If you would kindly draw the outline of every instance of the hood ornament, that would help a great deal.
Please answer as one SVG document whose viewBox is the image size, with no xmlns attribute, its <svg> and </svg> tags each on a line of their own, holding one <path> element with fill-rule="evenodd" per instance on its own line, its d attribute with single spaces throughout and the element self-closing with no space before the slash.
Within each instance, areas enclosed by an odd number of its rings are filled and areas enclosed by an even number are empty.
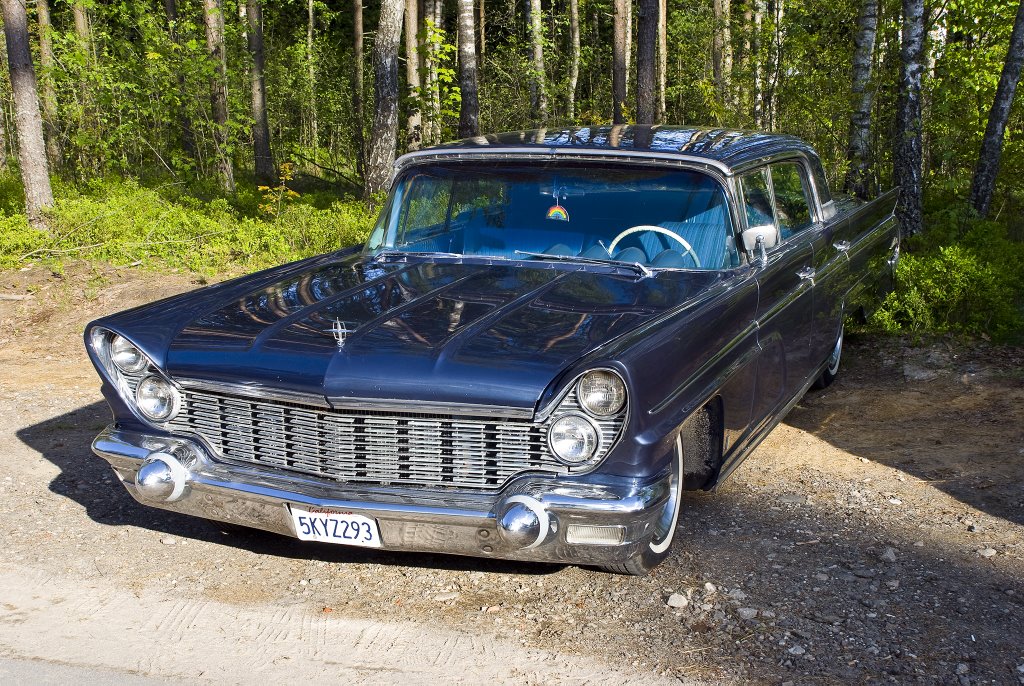
<svg viewBox="0 0 1024 686">
<path fill-rule="evenodd" d="M 336 318 L 330 331 L 336 340 L 338 348 L 342 348 L 344 346 L 350 332 L 347 328 L 345 323 Z"/>
</svg>

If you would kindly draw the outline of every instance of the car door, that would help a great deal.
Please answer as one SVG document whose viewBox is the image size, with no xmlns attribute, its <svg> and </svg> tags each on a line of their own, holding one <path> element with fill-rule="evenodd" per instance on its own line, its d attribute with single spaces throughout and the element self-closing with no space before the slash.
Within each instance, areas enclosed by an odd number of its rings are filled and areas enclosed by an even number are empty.
<svg viewBox="0 0 1024 686">
<path fill-rule="evenodd" d="M 821 204 L 815 203 L 807 167 L 802 159 L 795 159 L 771 165 L 772 186 L 779 212 L 780 224 L 790 223 L 790 232 L 807 231 L 810 235 L 812 250 L 813 286 L 812 324 L 809 362 L 812 370 L 828 357 L 837 339 L 843 315 L 843 292 L 848 286 L 849 261 L 846 256 L 851 244 L 848 228 L 849 223 L 845 218 L 835 219 L 828 223 L 821 221 L 823 216 Z"/>
<path fill-rule="evenodd" d="M 766 260 L 756 273 L 759 291 L 756 319 L 760 352 L 752 419 L 755 426 L 759 425 L 800 391 L 813 366 L 809 356 L 812 330 L 813 277 L 811 233 L 786 214 L 786 208 L 778 208 L 772 193 L 770 168 L 766 166 L 740 176 L 746 223 L 744 242 L 748 243 L 752 234 L 764 238 Z"/>
</svg>

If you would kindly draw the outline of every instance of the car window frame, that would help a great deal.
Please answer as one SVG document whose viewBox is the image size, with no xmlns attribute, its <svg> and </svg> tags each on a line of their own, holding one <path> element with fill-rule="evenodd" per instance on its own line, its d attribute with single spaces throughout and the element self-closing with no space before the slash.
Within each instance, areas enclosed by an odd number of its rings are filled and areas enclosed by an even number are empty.
<svg viewBox="0 0 1024 686">
<path fill-rule="evenodd" d="M 798 152 L 790 155 L 780 156 L 765 160 L 762 164 L 746 168 L 735 176 L 735 187 L 737 195 L 737 210 L 742 219 L 744 229 L 754 228 L 749 225 L 746 209 L 746 192 L 742 180 L 749 175 L 757 173 L 764 174 L 767 180 L 773 213 L 772 217 L 775 228 L 779 233 L 780 240 L 765 252 L 769 254 L 777 252 L 781 247 L 795 243 L 795 240 L 812 233 L 823 224 L 823 212 L 818 200 L 818 196 L 810 176 L 806 158 Z M 812 220 L 811 224 L 783 239 L 778 220 L 777 204 L 771 170 L 772 165 L 796 163 Z"/>
<path fill-rule="evenodd" d="M 763 167 L 769 169 L 767 174 L 770 184 L 776 225 L 780 232 L 780 238 L 782 228 L 779 222 L 778 209 L 778 202 L 775 191 L 773 171 L 775 167 L 786 165 L 792 165 L 796 167 L 800 179 L 801 185 L 808 210 L 808 215 L 810 223 L 799 230 L 793 231 L 787 240 L 813 229 L 821 223 L 820 215 L 816 213 L 815 193 L 810 185 L 810 176 L 806 167 L 800 158 L 775 159 Z M 780 243 L 785 242 L 780 239 Z"/>
</svg>

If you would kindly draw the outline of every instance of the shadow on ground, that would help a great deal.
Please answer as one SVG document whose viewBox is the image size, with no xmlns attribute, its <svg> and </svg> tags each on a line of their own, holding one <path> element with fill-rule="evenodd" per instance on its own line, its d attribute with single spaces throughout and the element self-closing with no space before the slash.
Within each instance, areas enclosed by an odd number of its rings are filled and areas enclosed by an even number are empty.
<svg viewBox="0 0 1024 686">
<path fill-rule="evenodd" d="M 945 361 L 922 371 L 937 375 L 926 381 L 906 381 L 903 361 L 895 355 L 889 369 L 878 370 L 880 357 L 885 360 L 886 350 L 878 351 L 876 340 L 854 338 L 844 354 L 844 368 L 836 384 L 822 392 L 810 392 L 786 418 L 786 424 L 803 430 L 851 454 L 899 470 L 929 484 L 980 511 L 1022 525 L 1024 519 L 1024 381 L 1003 373 L 998 367 L 986 368 L 981 363 Z"/>
<path fill-rule="evenodd" d="M 20 430 L 17 437 L 61 469 L 50 490 L 81 504 L 93 520 L 105 526 L 135 526 L 179 537 L 221 543 L 274 559 L 316 559 L 340 565 L 371 562 L 390 566 L 496 573 L 487 579 L 488 605 L 500 606 L 507 631 L 515 627 L 516 640 L 660 669 L 679 676 L 709 675 L 741 681 L 819 683 L 896 681 L 956 682 L 964 669 L 975 679 L 983 676 L 1012 684 L 1019 661 L 1022 587 L 1007 558 L 984 559 L 947 541 L 915 548 L 918 522 L 865 511 L 845 511 L 822 499 L 801 503 L 781 502 L 781 490 L 730 483 L 717 493 L 687 496 L 673 555 L 649 577 L 630 579 L 573 568 L 432 555 L 396 554 L 305 543 L 261 532 L 225 535 L 216 524 L 139 505 L 123 490 L 104 461 L 92 455 L 87 445 L 110 416 L 100 402 Z M 347 606 L 352 590 L 319 587 L 306 602 L 401 621 L 438 606 L 423 596 L 421 580 L 401 574 L 388 574 L 388 595 L 404 599 L 402 607 L 369 597 Z M 468 631 L 499 632 L 473 596 L 452 607 L 449 620 Z M 796 421 L 841 444 L 847 434 L 814 407 L 796 412 Z M 688 606 L 674 610 L 664 602 L 669 591 L 692 591 Z M 520 578 L 529 575 L 552 575 L 544 587 L 522 587 Z M 881 552 L 892 545 L 896 558 L 885 561 Z M 740 607 L 757 610 L 756 617 L 743 617 Z M 544 622 L 528 620 L 532 613 Z"/>
<path fill-rule="evenodd" d="M 337 563 L 363 563 L 400 564 L 405 566 L 537 575 L 555 573 L 561 566 L 517 563 L 509 561 L 430 554 L 403 553 L 399 554 L 369 549 L 305 542 L 274 534 L 227 525 L 145 506 L 135 501 L 121 485 L 107 462 L 93 454 L 89 446 L 98 432 L 110 422 L 110 413 L 106 403 L 98 402 L 17 431 L 18 438 L 60 469 L 60 473 L 50 484 L 50 490 L 82 505 L 91 519 L 106 526 L 134 526 L 173 535 L 238 547 L 257 553 L 296 559 L 315 559 Z"/>
</svg>

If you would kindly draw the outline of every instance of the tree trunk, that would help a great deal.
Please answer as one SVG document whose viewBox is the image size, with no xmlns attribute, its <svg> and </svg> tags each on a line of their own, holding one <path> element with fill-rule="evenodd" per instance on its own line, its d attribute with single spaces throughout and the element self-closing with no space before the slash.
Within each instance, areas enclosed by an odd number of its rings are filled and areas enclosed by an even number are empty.
<svg viewBox="0 0 1024 686">
<path fill-rule="evenodd" d="M 529 0 L 529 26 L 531 50 L 531 68 L 533 73 L 530 86 L 531 100 L 534 117 L 544 122 L 548 119 L 548 100 L 546 90 L 546 80 L 543 47 L 543 30 L 541 0 Z"/>
<path fill-rule="evenodd" d="M 731 105 L 732 52 L 731 45 L 730 0 L 714 0 L 715 31 L 713 38 L 713 75 L 719 98 L 724 106 Z"/>
<path fill-rule="evenodd" d="M 181 141 L 184 152 L 189 156 L 195 158 L 196 154 L 194 131 L 191 118 L 183 107 L 180 115 Z M 165 13 L 168 25 L 169 38 L 173 44 L 181 46 L 178 31 L 178 21 L 177 0 L 164 0 Z M 180 98 L 182 102 L 187 102 L 192 94 L 188 93 L 184 73 L 179 73 L 177 78 Z"/>
<path fill-rule="evenodd" d="M 424 24 L 427 30 L 425 57 L 425 82 L 423 102 L 426 106 L 424 129 L 424 139 L 429 144 L 434 144 L 440 142 L 440 87 L 438 75 L 438 54 L 439 48 L 437 37 L 439 31 L 442 6 L 442 0 L 425 0 L 423 5 L 424 15 Z"/>
<path fill-rule="evenodd" d="M 631 13 L 631 0 L 614 0 L 613 33 L 613 59 L 612 72 L 613 112 L 613 124 L 622 124 L 626 123 L 625 109 L 627 92 L 629 39 L 627 22 L 627 18 Z"/>
<path fill-rule="evenodd" d="M 250 74 L 251 80 L 251 102 L 253 122 L 252 132 L 254 151 L 254 164 L 257 180 L 267 185 L 272 185 L 276 180 L 277 175 L 271 149 L 266 98 L 264 44 L 262 6 L 260 0 L 246 0 L 247 45 L 252 61 Z"/>
<path fill-rule="evenodd" d="M 486 51 L 486 23 L 485 0 L 479 0 L 479 56 L 481 64 L 482 64 Z"/>
<path fill-rule="evenodd" d="M 48 0 L 37 0 L 37 16 L 38 20 L 41 87 L 42 96 L 41 101 L 46 139 L 46 148 L 49 165 L 58 165 L 61 158 L 60 151 L 56 94 L 53 85 L 54 56 L 52 42 L 52 25 L 49 11 Z"/>
<path fill-rule="evenodd" d="M 659 0 L 658 29 L 657 89 L 656 100 L 656 122 L 663 124 L 666 120 L 666 93 L 668 54 L 667 31 L 667 0 Z"/>
<path fill-rule="evenodd" d="M 25 5 L 19 0 L 0 0 L 4 26 L 10 76 L 14 102 L 19 164 L 25 193 L 26 214 L 31 225 L 37 228 L 46 228 L 43 211 L 53 203 L 37 90 L 37 82 L 30 50 L 27 15 Z"/>
<path fill-rule="evenodd" d="M 419 29 L 418 0 L 406 0 L 404 25 L 406 69 L 406 78 L 410 101 L 407 123 L 407 139 L 406 143 L 409 150 L 419 149 L 422 138 L 422 124 L 420 103 L 422 99 L 420 74 L 419 43 L 418 37 Z"/>
<path fill-rule="evenodd" d="M 477 86 L 477 73 L 476 42 L 473 0 L 458 0 L 458 45 L 461 100 L 459 124 L 459 136 L 465 138 L 479 135 L 479 108 Z"/>
<path fill-rule="evenodd" d="M 364 112 L 363 103 L 364 81 L 364 64 L 363 60 L 364 46 L 364 33 L 362 0 L 353 0 L 353 20 L 354 26 L 352 102 L 354 118 L 354 145 L 356 149 L 356 165 L 357 175 L 363 176 L 365 171 Z"/>
<path fill-rule="evenodd" d="M 568 97 L 568 118 L 571 124 L 575 123 L 575 113 L 576 91 L 578 87 L 581 49 L 580 42 L 579 11 L 579 0 L 570 0 L 569 4 L 570 12 L 570 40 L 571 44 L 570 67 Z"/>
<path fill-rule="evenodd" d="M 764 93 L 762 123 L 763 127 L 769 130 L 774 130 L 776 123 L 776 103 L 777 89 L 780 82 L 783 62 L 783 52 L 785 33 L 783 24 L 785 9 L 784 0 L 775 0 L 769 7 L 772 15 L 773 29 L 773 39 L 770 62 L 771 66 Z"/>
<path fill-rule="evenodd" d="M 214 123 L 213 138 L 216 150 L 218 171 L 223 191 L 234 192 L 235 186 L 231 155 L 228 149 L 228 111 L 226 77 L 226 55 L 224 39 L 224 20 L 222 6 L 220 0 L 203 0 L 205 31 L 208 54 L 214 65 L 214 72 L 210 80 L 210 92 Z"/>
<path fill-rule="evenodd" d="M 7 171 L 9 162 L 8 149 L 8 142 L 10 139 L 7 126 L 7 116 L 6 107 L 0 102 L 0 170 Z M 6 45 L 4 41 L 0 41 L 0 72 L 7 71 L 8 66 Z"/>
<path fill-rule="evenodd" d="M 315 155 L 319 144 L 316 78 L 316 68 L 314 52 L 314 30 L 315 26 L 314 5 L 314 0 L 307 0 L 307 33 L 306 48 L 307 76 L 310 95 L 309 109 L 310 145 Z"/>
<path fill-rule="evenodd" d="M 762 60 L 763 53 L 762 32 L 764 17 L 766 10 L 766 0 L 754 0 L 753 27 L 754 36 L 752 41 L 751 52 L 754 88 L 752 116 L 755 128 L 760 129 L 764 128 L 764 99 L 765 95 L 764 80 L 764 66 Z"/>
<path fill-rule="evenodd" d="M 367 199 L 387 189 L 390 181 L 391 169 L 395 158 L 397 134 L 399 89 L 398 78 L 398 48 L 401 37 L 403 18 L 403 0 L 382 0 L 379 25 L 374 41 L 373 52 L 375 101 L 372 133 L 366 167 L 365 195 Z"/>
<path fill-rule="evenodd" d="M 654 123 L 655 111 L 655 82 L 658 17 L 660 0 L 640 0 L 636 68 L 637 66 L 636 123 L 650 125 Z"/>
<path fill-rule="evenodd" d="M 971 203 L 981 217 L 986 217 L 989 212 L 999 166 L 1005 130 L 1016 90 L 1024 64 L 1024 0 L 1020 2 L 1017 12 L 1005 62 L 989 117 L 973 180 L 971 194 Z"/>
<path fill-rule="evenodd" d="M 870 190 L 868 171 L 870 144 L 870 135 L 871 113 L 873 94 L 869 87 L 871 75 L 878 17 L 878 0 L 863 0 L 855 42 L 852 82 L 853 108 L 849 130 L 847 158 L 849 165 L 845 180 L 846 190 L 861 198 L 868 198 Z"/>
<path fill-rule="evenodd" d="M 897 212 L 903 235 L 910 236 L 922 231 L 922 211 L 921 82 L 925 27 L 924 20 L 924 0 L 902 0 L 903 16 L 901 35 L 901 71 L 897 111 L 898 116 L 896 139 L 894 174 L 896 183 L 902 188 Z"/>
</svg>

